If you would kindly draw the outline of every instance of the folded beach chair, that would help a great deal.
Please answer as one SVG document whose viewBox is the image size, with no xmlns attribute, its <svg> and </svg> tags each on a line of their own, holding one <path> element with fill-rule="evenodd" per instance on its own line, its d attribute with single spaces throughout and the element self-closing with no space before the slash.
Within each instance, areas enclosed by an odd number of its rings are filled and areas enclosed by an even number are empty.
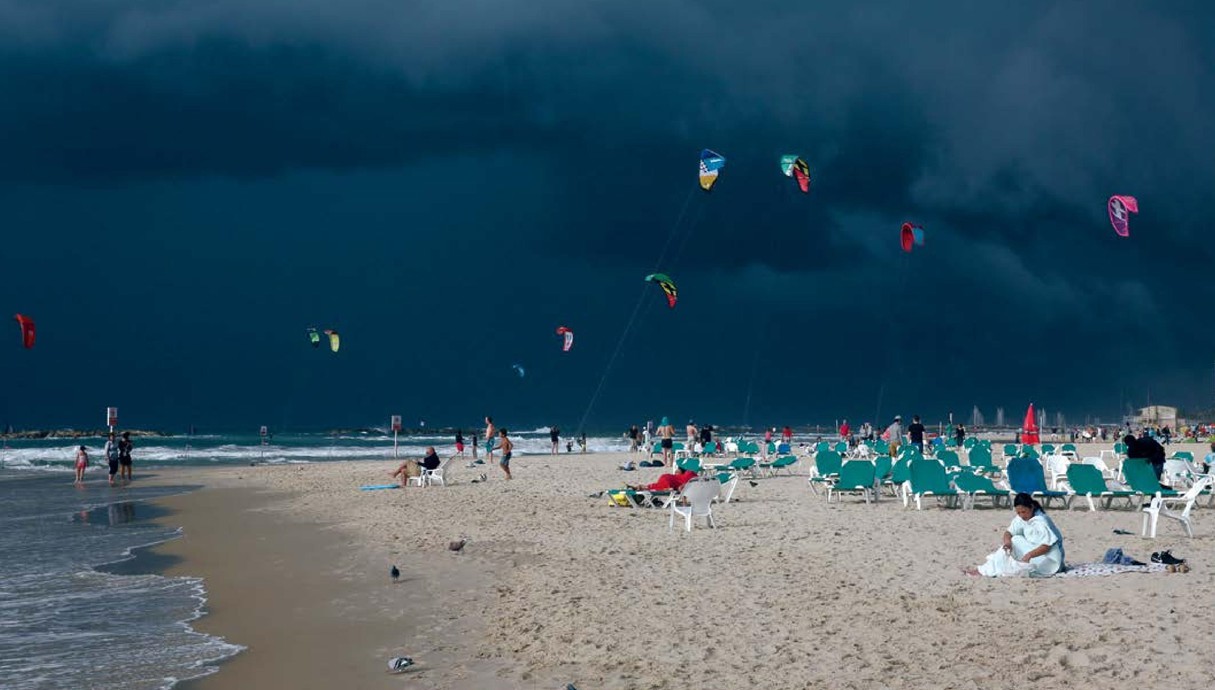
<svg viewBox="0 0 1215 690">
<path fill-rule="evenodd" d="M 1105 499 L 1104 507 L 1108 509 L 1115 498 L 1125 498 L 1129 506 L 1137 494 L 1133 491 L 1117 490 L 1110 489 L 1107 485 L 1104 477 L 1099 469 L 1093 465 L 1077 463 L 1068 465 L 1066 472 L 1066 484 L 1070 495 L 1066 502 L 1068 509 L 1074 496 L 1085 496 L 1091 511 L 1097 510 L 1094 498 Z"/>
<path fill-rule="evenodd" d="M 1156 537 L 1158 517 L 1164 517 L 1180 521 L 1187 535 L 1192 538 L 1193 532 L 1190 520 L 1190 513 L 1199 495 L 1211 485 L 1213 479 L 1208 476 L 1200 479 L 1181 496 L 1154 496 L 1149 505 L 1143 508 L 1144 515 L 1142 536 Z M 1177 511 L 1180 506 L 1181 510 Z"/>
<path fill-rule="evenodd" d="M 816 485 L 821 484 L 828 485 L 834 482 L 838 476 L 841 468 L 842 462 L 840 455 L 832 450 L 823 450 L 815 454 L 815 467 L 811 469 L 809 481 L 811 488 L 817 494 L 818 490 Z"/>
<path fill-rule="evenodd" d="M 678 499 L 686 499 L 688 505 L 679 505 L 683 500 L 672 500 L 669 505 L 670 509 L 669 530 L 673 530 L 676 515 L 685 518 L 685 530 L 691 532 L 693 517 L 705 517 L 709 526 L 716 528 L 712 513 L 712 502 L 720 494 L 721 484 L 716 478 L 697 478 L 686 483 Z"/>
<path fill-rule="evenodd" d="M 925 496 L 931 496 L 945 499 L 947 506 L 955 503 L 959 493 L 952 487 L 946 473 L 944 465 L 937 460 L 919 459 L 910 460 L 910 479 L 908 493 L 914 498 L 917 510 L 922 509 L 921 499 Z"/>
<path fill-rule="evenodd" d="M 842 493 L 861 494 L 866 503 L 870 503 L 870 497 L 873 493 L 875 481 L 875 466 L 873 462 L 862 460 L 851 460 L 843 463 L 837 481 L 827 486 L 827 500 L 830 504 L 833 495 L 837 496 Z"/>
<path fill-rule="evenodd" d="M 963 496 L 963 509 L 973 509 L 975 497 L 986 497 L 991 498 L 993 508 L 999 507 L 1000 499 L 1007 496 L 1008 492 L 995 486 L 989 477 L 975 473 L 963 472 L 953 476 L 953 483 L 957 490 Z"/>
<path fill-rule="evenodd" d="M 1048 490 L 1046 485 L 1042 466 L 1036 458 L 1025 456 L 1012 459 L 1005 470 L 1012 493 L 1027 493 L 1034 497 L 1042 500 L 1043 504 L 1048 505 L 1052 499 L 1066 500 L 1066 492 Z"/>
</svg>

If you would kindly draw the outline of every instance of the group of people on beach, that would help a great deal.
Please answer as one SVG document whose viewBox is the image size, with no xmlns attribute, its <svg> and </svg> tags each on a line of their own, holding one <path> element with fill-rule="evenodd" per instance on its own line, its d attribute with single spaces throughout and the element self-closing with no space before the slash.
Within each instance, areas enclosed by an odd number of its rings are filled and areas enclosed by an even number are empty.
<svg viewBox="0 0 1215 690">
<path fill-rule="evenodd" d="M 108 466 L 108 484 L 113 487 L 116 483 L 116 476 L 122 484 L 129 484 L 132 479 L 132 454 L 133 444 L 130 438 L 130 432 L 124 431 L 119 439 L 112 430 L 108 435 L 104 450 Z M 85 471 L 91 462 L 85 445 L 80 445 L 76 453 L 75 462 L 75 479 L 74 484 L 79 485 L 83 484 Z"/>
</svg>

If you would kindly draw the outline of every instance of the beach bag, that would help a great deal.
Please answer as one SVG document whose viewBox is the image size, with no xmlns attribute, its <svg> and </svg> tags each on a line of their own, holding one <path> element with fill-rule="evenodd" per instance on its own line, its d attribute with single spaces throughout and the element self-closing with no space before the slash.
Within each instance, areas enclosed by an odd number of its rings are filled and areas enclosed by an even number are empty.
<svg viewBox="0 0 1215 690">
<path fill-rule="evenodd" d="M 1126 555 L 1121 548 L 1111 548 L 1106 551 L 1102 561 L 1103 564 L 1124 565 L 1146 565 Z"/>
</svg>

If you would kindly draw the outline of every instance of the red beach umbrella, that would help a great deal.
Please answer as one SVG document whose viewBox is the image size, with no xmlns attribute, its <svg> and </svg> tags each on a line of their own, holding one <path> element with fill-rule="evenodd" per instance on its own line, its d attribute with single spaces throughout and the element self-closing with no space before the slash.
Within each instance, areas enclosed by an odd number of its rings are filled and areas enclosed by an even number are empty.
<svg viewBox="0 0 1215 690">
<path fill-rule="evenodd" d="M 1036 444 L 1040 443 L 1039 429 L 1033 404 L 1030 402 L 1022 428 L 1021 439 L 1022 444 Z"/>
</svg>

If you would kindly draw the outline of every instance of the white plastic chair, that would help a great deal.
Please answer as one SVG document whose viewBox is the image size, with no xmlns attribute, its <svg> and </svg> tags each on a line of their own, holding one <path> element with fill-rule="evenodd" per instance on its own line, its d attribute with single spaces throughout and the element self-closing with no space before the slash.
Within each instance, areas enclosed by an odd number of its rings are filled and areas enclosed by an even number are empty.
<svg viewBox="0 0 1215 690">
<path fill-rule="evenodd" d="M 1167 484 L 1175 490 L 1186 488 L 1192 485 L 1191 470 L 1189 463 L 1183 459 L 1167 459 L 1164 464 L 1162 474 L 1162 481 Z"/>
<path fill-rule="evenodd" d="M 669 530 L 673 530 L 674 521 L 677 514 L 685 518 L 685 530 L 691 532 L 693 517 L 705 517 L 709 526 L 715 528 L 712 512 L 712 502 L 720 494 L 721 484 L 716 478 L 699 478 L 688 481 L 678 498 L 688 500 L 688 505 L 679 505 L 681 500 L 675 500 L 670 503 L 671 512 L 669 522 Z"/>
<path fill-rule="evenodd" d="M 1059 454 L 1054 454 L 1044 457 L 1044 463 L 1046 472 L 1049 476 L 1050 480 L 1050 487 L 1053 491 L 1058 489 L 1060 479 L 1066 481 L 1067 468 L 1070 463 L 1066 456 Z"/>
<path fill-rule="evenodd" d="M 419 477 L 410 477 L 409 483 L 419 486 L 432 486 L 436 484 L 445 486 L 446 473 L 451 464 L 455 461 L 456 456 L 450 456 L 437 468 L 430 470 L 423 468 Z"/>
<path fill-rule="evenodd" d="M 1158 518 L 1162 516 L 1168 518 L 1178 520 L 1182 525 L 1187 535 L 1192 538 L 1193 534 L 1190 518 L 1190 513 L 1198 497 L 1214 480 L 1210 477 L 1204 477 L 1198 481 L 1184 494 L 1180 496 L 1163 497 L 1159 495 L 1153 497 L 1149 505 L 1143 508 L 1144 516 L 1142 535 L 1156 538 Z M 1180 513 L 1175 511 L 1177 507 L 1181 507 Z"/>
<path fill-rule="evenodd" d="M 1105 479 L 1113 479 L 1116 477 L 1116 473 L 1107 465 L 1102 457 L 1085 457 L 1082 463 L 1096 467 L 1102 474 Z"/>
</svg>

